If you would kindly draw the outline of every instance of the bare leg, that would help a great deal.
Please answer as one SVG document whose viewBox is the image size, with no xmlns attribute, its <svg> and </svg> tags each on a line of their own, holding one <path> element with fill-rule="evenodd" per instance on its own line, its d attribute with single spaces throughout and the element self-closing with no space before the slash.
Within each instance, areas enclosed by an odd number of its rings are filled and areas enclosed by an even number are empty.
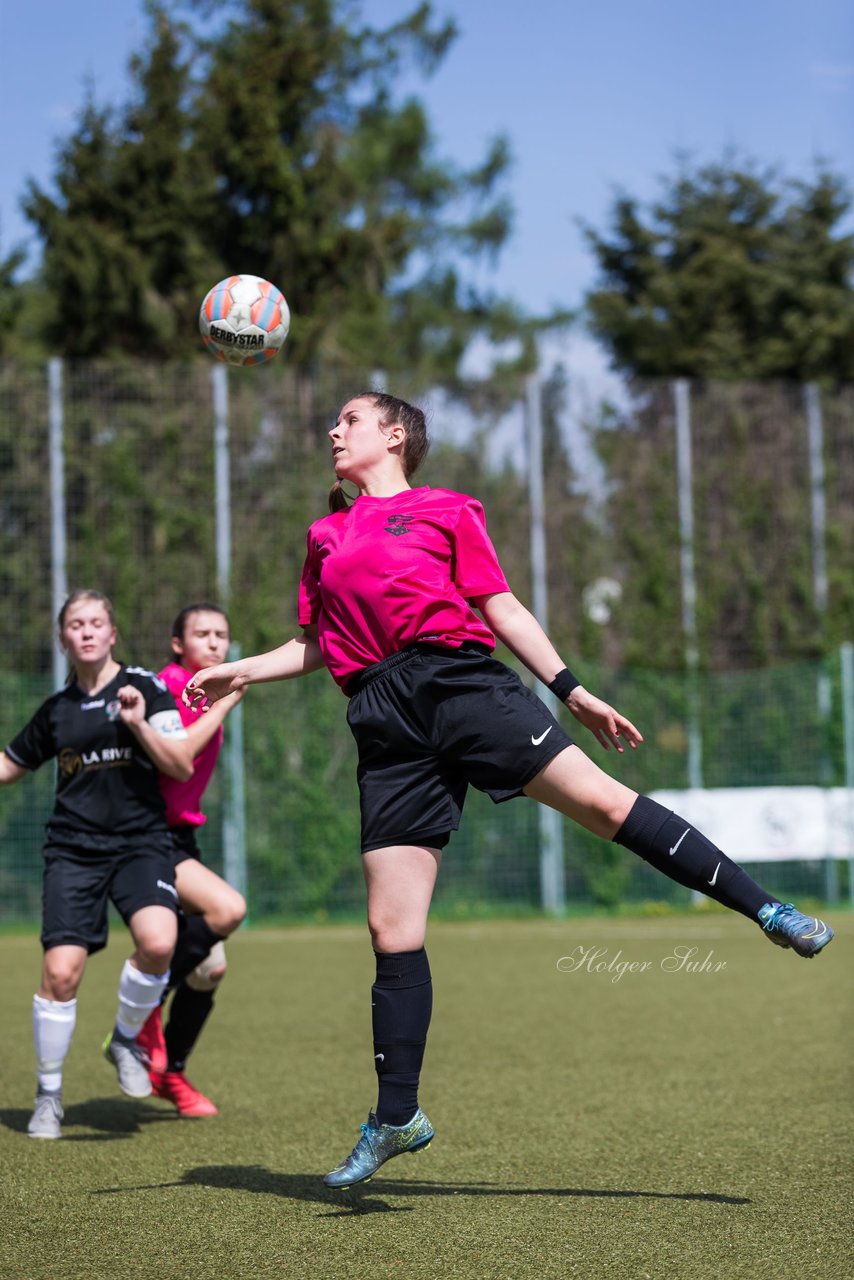
<svg viewBox="0 0 854 1280">
<path fill-rule="evenodd" d="M 368 906 L 368 923 L 375 952 L 406 952 L 418 950 L 424 945 L 428 912 L 441 861 L 441 851 L 422 846 L 394 846 L 370 851 L 363 855 L 363 869 L 367 888 Z"/>
<path fill-rule="evenodd" d="M 524 789 L 526 795 L 561 812 L 584 828 L 605 839 L 612 840 L 624 822 L 638 797 L 637 793 L 604 772 L 577 746 L 571 745 L 557 755 Z"/>
<path fill-rule="evenodd" d="M 41 981 L 38 993 L 40 998 L 51 1001 L 68 1002 L 75 997 L 83 976 L 88 956 L 86 948 L 75 945 L 60 945 L 44 951 Z"/>
<path fill-rule="evenodd" d="M 221 938 L 228 937 L 240 924 L 246 916 L 246 903 L 242 895 L 218 875 L 195 858 L 186 858 L 175 867 L 175 885 L 182 908 L 189 914 L 201 913 L 210 929 Z"/>
</svg>

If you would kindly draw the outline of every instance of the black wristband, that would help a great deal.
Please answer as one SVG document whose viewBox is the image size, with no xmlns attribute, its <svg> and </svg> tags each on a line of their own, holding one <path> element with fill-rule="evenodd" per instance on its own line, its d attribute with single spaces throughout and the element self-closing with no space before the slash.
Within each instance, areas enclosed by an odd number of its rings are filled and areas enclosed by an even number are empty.
<svg viewBox="0 0 854 1280">
<path fill-rule="evenodd" d="M 550 690 L 561 702 L 565 702 L 572 691 L 581 684 L 581 683 L 568 667 L 562 670 L 548 686 Z"/>
</svg>

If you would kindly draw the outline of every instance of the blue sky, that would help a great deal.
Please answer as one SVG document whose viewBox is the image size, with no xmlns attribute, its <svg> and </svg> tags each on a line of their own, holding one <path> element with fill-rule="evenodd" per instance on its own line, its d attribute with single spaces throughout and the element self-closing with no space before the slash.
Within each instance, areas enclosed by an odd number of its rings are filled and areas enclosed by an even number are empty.
<svg viewBox="0 0 854 1280">
<path fill-rule="evenodd" d="M 850 0 L 716 0 L 714 5 L 684 0 L 532 0 L 527 4 L 502 0 L 436 0 L 436 14 L 456 18 L 461 35 L 435 76 L 409 85 L 428 106 L 440 154 L 466 165 L 477 161 L 496 132 L 508 135 L 515 159 L 509 193 L 517 209 L 514 237 L 495 270 L 479 278 L 534 310 L 556 305 L 577 306 L 595 271 L 577 224 L 579 217 L 601 227 L 617 187 L 648 201 L 656 195 L 658 175 L 671 171 L 677 149 L 704 161 L 719 159 L 727 148 L 779 167 L 789 176 L 810 177 L 816 156 L 826 157 L 835 170 L 852 173 L 854 153 L 854 3 Z M 124 98 L 128 55 L 141 44 L 146 28 L 140 0 L 43 0 L 31 6 L 0 0 L 0 78 L 8 110 L 0 170 L 0 248 L 5 251 L 30 234 L 16 205 L 29 175 L 44 185 L 50 182 L 55 141 L 70 132 L 89 78 L 101 103 Z M 381 26 L 392 22 L 416 5 L 398 0 L 364 0 L 363 16 Z"/>
</svg>

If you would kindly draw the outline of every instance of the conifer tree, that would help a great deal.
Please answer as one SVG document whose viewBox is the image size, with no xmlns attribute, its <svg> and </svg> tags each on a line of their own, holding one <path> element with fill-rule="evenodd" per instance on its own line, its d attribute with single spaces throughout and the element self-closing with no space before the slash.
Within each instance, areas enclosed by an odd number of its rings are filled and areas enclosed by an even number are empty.
<svg viewBox="0 0 854 1280">
<path fill-rule="evenodd" d="M 586 234 L 600 267 L 600 281 L 586 298 L 592 329 L 610 350 L 616 368 L 641 376 L 685 376 L 708 379 L 773 378 L 849 382 L 854 380 L 854 237 L 841 231 L 852 201 L 843 178 L 824 169 L 811 181 L 787 182 L 751 163 L 723 162 L 697 168 L 686 166 L 664 181 L 662 197 L 646 212 L 632 196 L 620 195 L 612 205 L 610 230 L 603 234 L 588 226 Z"/>
<path fill-rule="evenodd" d="M 128 352 L 156 357 L 197 353 L 196 313 L 202 296 L 218 278 L 239 271 L 269 277 L 284 290 L 294 316 L 287 358 L 310 373 L 319 363 L 406 371 L 423 383 L 454 380 L 461 357 L 473 334 L 522 337 L 522 360 L 531 360 L 531 325 L 510 302 L 479 294 L 466 283 L 466 263 L 499 252 L 510 231 L 511 210 L 501 190 L 510 162 L 506 141 L 496 138 L 480 163 L 464 171 L 438 157 L 426 112 L 413 96 L 400 101 L 393 86 L 411 64 L 428 74 L 443 58 L 456 33 L 452 23 L 437 23 L 427 2 L 383 31 L 362 24 L 340 0 L 243 0 L 217 5 L 189 2 L 147 5 L 151 26 L 147 46 L 131 60 L 132 100 L 117 109 L 86 102 L 75 130 L 59 147 L 53 195 L 31 182 L 24 207 L 44 245 L 42 284 L 55 306 L 44 336 L 53 351 L 79 357 Z"/>
</svg>

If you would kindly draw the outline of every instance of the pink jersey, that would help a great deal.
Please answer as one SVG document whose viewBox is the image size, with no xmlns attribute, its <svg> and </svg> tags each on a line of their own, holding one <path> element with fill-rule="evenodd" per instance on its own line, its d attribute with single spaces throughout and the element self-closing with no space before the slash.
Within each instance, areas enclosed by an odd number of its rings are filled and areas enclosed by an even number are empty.
<svg viewBox="0 0 854 1280">
<path fill-rule="evenodd" d="M 301 626 L 317 624 L 320 647 L 333 678 L 343 687 L 357 673 L 417 641 L 428 641 L 454 648 L 473 640 L 494 649 L 496 637 L 469 605 L 479 597 L 510 590 L 487 532 L 482 505 L 471 497 L 448 490 L 419 487 L 385 498 L 360 496 L 349 510 L 329 515 L 313 523 L 307 534 L 307 553 L 300 585 L 298 619 Z"/>
<path fill-rule="evenodd" d="M 188 781 L 181 781 L 164 774 L 159 773 L 160 789 L 166 804 L 166 818 L 169 826 L 202 826 L 206 821 L 206 817 L 201 811 L 201 799 L 213 773 L 222 745 L 224 733 L 221 725 L 213 737 L 194 760 L 194 774 Z M 204 713 L 199 709 L 188 708 L 184 703 L 181 694 L 193 674 L 177 663 L 170 663 L 158 674 L 174 697 L 184 727 L 192 724 Z"/>
</svg>

